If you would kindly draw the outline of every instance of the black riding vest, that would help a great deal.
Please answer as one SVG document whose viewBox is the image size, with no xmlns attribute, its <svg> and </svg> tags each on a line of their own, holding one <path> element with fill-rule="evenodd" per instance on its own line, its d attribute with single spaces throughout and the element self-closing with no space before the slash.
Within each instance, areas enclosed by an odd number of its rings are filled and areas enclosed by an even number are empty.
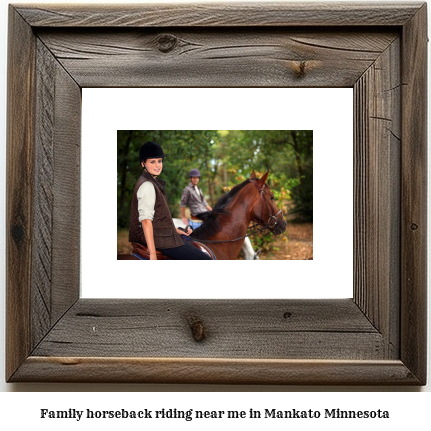
<svg viewBox="0 0 431 431">
<path fill-rule="evenodd" d="M 139 188 L 144 182 L 149 181 L 153 183 L 156 193 L 155 211 L 152 223 L 155 247 L 160 249 L 177 247 L 184 244 L 180 236 L 176 233 L 176 229 L 168 206 L 165 188 L 165 181 L 156 179 L 144 171 L 137 181 L 134 190 L 132 198 L 130 215 L 129 236 L 129 241 L 147 245 L 143 229 L 142 224 L 139 220 L 138 202 L 137 193 Z"/>
</svg>

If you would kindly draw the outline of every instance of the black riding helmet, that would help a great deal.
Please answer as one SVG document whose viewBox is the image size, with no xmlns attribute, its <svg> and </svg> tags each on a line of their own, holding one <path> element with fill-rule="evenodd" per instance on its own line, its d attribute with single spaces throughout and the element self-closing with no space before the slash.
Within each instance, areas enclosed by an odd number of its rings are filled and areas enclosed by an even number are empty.
<svg viewBox="0 0 431 431">
<path fill-rule="evenodd" d="M 154 142 L 149 141 L 144 144 L 141 147 L 139 151 L 139 157 L 140 163 L 141 163 L 147 159 L 160 158 L 164 158 L 165 156 L 162 147 L 158 144 Z"/>
</svg>

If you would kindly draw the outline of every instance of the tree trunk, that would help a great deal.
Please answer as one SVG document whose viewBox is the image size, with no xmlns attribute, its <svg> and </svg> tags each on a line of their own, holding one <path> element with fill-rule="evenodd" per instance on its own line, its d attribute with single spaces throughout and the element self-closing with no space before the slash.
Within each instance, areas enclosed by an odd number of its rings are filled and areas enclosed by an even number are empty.
<svg viewBox="0 0 431 431">
<path fill-rule="evenodd" d="M 295 155 L 297 167 L 300 179 L 302 183 L 301 179 L 304 175 L 304 169 L 301 160 L 299 147 L 296 134 L 296 131 L 291 131 L 292 140 L 293 142 L 293 146 L 295 151 Z"/>
<path fill-rule="evenodd" d="M 121 168 L 120 191 L 120 195 L 119 208 L 123 209 L 125 200 L 126 188 L 127 166 L 127 159 L 129 151 L 129 149 L 133 134 L 133 131 L 129 131 L 129 133 L 126 140 L 126 144 L 122 151 L 123 161 Z"/>
</svg>

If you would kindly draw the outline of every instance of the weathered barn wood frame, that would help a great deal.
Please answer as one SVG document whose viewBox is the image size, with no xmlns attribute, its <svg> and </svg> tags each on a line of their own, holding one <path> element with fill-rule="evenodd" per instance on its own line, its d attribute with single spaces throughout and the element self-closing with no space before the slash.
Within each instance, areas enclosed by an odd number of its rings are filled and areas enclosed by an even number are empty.
<svg viewBox="0 0 431 431">
<path fill-rule="evenodd" d="M 384 4 L 352 3 L 300 3 L 161 5 L 11 5 L 9 15 L 7 154 L 7 350 L 6 379 L 10 382 L 35 381 L 74 382 L 128 382 L 422 385 L 426 383 L 426 149 L 427 87 L 426 80 L 427 13 L 425 3 Z M 81 89 L 85 87 L 161 87 L 350 87 L 354 89 L 354 298 L 342 300 L 81 300 L 79 255 Z"/>
</svg>

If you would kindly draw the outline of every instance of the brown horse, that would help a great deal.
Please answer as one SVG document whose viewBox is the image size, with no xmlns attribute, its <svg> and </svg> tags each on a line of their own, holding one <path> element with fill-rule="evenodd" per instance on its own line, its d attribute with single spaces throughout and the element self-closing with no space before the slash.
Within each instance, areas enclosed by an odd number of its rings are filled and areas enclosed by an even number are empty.
<svg viewBox="0 0 431 431">
<path fill-rule="evenodd" d="M 253 170 L 250 178 L 235 187 L 219 199 L 213 210 L 201 215 L 203 222 L 201 226 L 193 231 L 190 238 L 210 248 L 218 260 L 235 260 L 238 256 L 247 233 L 250 223 L 253 222 L 257 225 L 261 226 L 260 230 L 268 229 L 276 235 L 283 233 L 286 229 L 287 224 L 283 216 L 282 211 L 278 209 L 274 201 L 274 196 L 266 182 L 268 177 L 269 171 L 258 180 Z M 117 258 L 126 259 L 134 259 L 131 255 Z"/>
</svg>

